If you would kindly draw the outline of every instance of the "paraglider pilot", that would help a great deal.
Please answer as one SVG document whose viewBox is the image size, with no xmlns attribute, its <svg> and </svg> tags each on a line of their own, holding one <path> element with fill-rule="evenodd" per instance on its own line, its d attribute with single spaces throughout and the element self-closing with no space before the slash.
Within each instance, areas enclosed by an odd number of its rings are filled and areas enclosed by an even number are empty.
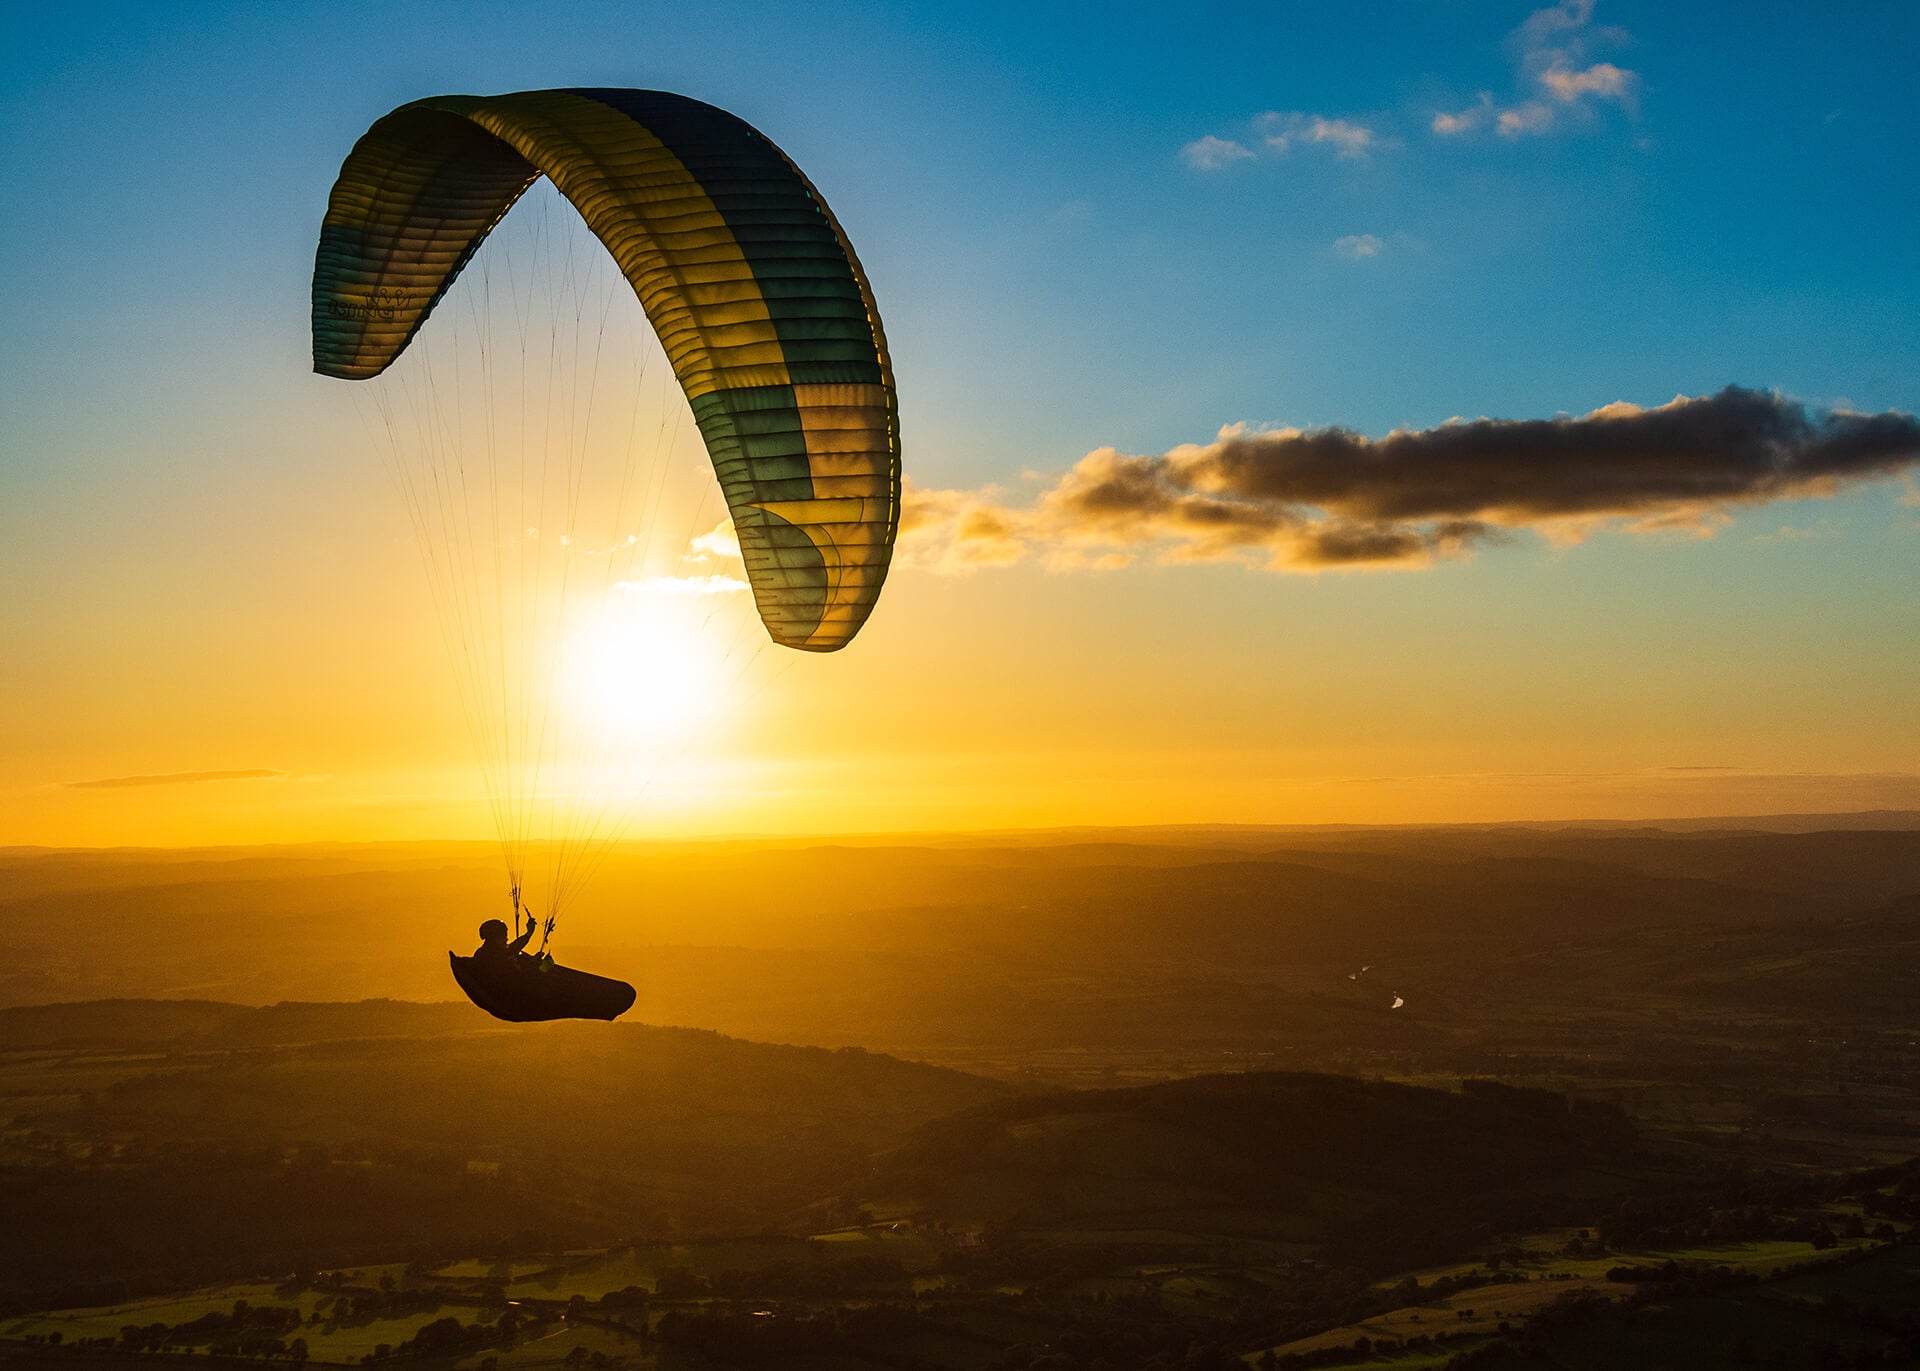
<svg viewBox="0 0 1920 1371">
<path fill-rule="evenodd" d="M 510 966 L 516 957 L 522 954 L 537 928 L 537 922 L 530 920 L 526 929 L 519 937 L 508 942 L 508 924 L 497 918 L 484 921 L 477 930 L 483 942 L 473 955 L 475 961 L 491 966 Z"/>
</svg>

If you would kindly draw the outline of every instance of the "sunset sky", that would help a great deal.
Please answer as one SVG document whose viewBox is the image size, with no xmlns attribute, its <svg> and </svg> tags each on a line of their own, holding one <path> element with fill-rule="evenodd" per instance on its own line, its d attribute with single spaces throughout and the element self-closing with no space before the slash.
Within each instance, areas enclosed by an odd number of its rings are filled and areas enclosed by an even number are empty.
<svg viewBox="0 0 1920 1371">
<path fill-rule="evenodd" d="M 312 375 L 307 322 L 314 239 L 340 160 L 373 120 L 414 97 L 584 85 L 675 90 L 735 111 L 786 149 L 829 199 L 870 274 L 897 368 L 910 527 L 872 622 L 838 655 L 760 653 L 712 718 L 687 724 L 631 831 L 680 835 L 1203 822 L 1427 822 L 1920 808 L 1920 490 L 1920 254 L 1913 249 L 1920 124 L 1910 89 L 1920 10 L 1904 6 L 1407 3 L 1366 6 L 210 4 L 49 6 L 14 20 L 0 57 L 0 135 L 10 187 L 0 244 L 0 568 L 10 586 L 0 686 L 0 844 L 160 844 L 488 836 L 489 821 L 404 508 L 382 471 L 349 383 Z M 683 430 L 663 457 L 697 475 L 701 451 Z"/>
</svg>

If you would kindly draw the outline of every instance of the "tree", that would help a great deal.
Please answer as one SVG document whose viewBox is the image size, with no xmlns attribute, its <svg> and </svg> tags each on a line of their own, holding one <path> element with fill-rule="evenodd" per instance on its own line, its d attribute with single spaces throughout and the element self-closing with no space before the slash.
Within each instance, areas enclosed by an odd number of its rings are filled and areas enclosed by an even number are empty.
<svg viewBox="0 0 1920 1371">
<path fill-rule="evenodd" d="M 659 1272 L 656 1282 L 657 1293 L 664 1298 L 684 1298 L 706 1293 L 709 1285 L 705 1280 L 684 1266 L 673 1266 Z"/>
</svg>

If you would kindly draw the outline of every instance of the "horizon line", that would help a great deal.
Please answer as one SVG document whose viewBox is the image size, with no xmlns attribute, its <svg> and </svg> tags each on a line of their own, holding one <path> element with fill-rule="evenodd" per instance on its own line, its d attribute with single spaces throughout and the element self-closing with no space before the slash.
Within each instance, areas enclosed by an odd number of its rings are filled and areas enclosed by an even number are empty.
<svg viewBox="0 0 1920 1371">
<path fill-rule="evenodd" d="M 1441 820 L 1388 823 L 1324 822 L 1267 823 L 1205 820 L 1156 824 L 1084 824 L 936 829 L 854 829 L 811 832 L 730 832 L 711 835 L 621 839 L 615 848 L 671 847 L 734 843 L 793 844 L 860 842 L 881 845 L 930 838 L 983 838 L 1105 833 L 1159 834 L 1189 832 L 1284 833 L 1340 833 L 1449 830 L 1540 829 L 1545 830 L 1647 828 L 1702 832 L 1738 831 L 1760 824 L 1875 819 L 1883 821 L 1863 829 L 1838 822 L 1806 832 L 1920 830 L 1920 809 L 1876 808 L 1839 811 L 1782 811 L 1759 814 L 1687 816 L 1679 815 L 1450 821 Z M 486 837 L 324 839 L 246 843 L 132 844 L 0 844 L 0 858 L 21 854 L 276 851 L 426 847 L 498 847 L 498 839 Z M 555 844 L 547 840 L 529 845 L 542 849 Z"/>
</svg>

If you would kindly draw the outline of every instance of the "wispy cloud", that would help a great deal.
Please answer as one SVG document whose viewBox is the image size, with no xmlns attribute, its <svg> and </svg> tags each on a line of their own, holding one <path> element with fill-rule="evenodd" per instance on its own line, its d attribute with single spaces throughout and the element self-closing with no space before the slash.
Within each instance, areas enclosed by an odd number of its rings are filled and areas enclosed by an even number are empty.
<svg viewBox="0 0 1920 1371">
<path fill-rule="evenodd" d="M 710 531 L 696 536 L 690 540 L 688 555 L 690 560 L 740 560 L 741 551 L 736 532 L 730 519 L 724 519 Z"/>
<path fill-rule="evenodd" d="M 1534 420 L 1475 419 L 1373 439 L 1344 429 L 1223 430 L 1214 441 L 1141 457 L 1105 448 L 1090 453 L 1025 504 L 1011 504 L 997 487 L 974 491 L 909 489 L 902 521 L 902 561 L 949 572 L 1035 559 L 1051 569 L 1113 569 L 1143 557 L 1160 563 L 1231 561 L 1280 572 L 1346 568 L 1417 568 L 1529 532 L 1565 546 L 1603 530 L 1712 537 L 1731 520 L 1731 510 L 1787 499 L 1826 497 L 1860 483 L 1900 477 L 1920 466 L 1920 420 L 1908 414 L 1817 411 L 1778 395 L 1733 388 L 1652 408 L 1616 403 L 1582 416 Z"/>
<path fill-rule="evenodd" d="M 1204 171 L 1218 170 L 1236 161 L 1252 158 L 1255 154 L 1243 144 L 1235 140 L 1208 135 L 1186 144 L 1180 154 L 1190 167 Z"/>
<path fill-rule="evenodd" d="M 1213 172 L 1260 155 L 1283 157 L 1298 148 L 1322 148 L 1345 160 L 1361 160 L 1386 143 L 1374 127 L 1351 118 L 1323 116 L 1301 112 L 1266 111 L 1253 117 L 1240 137 L 1224 137 L 1210 134 L 1186 144 L 1180 152 L 1185 162 L 1197 170 Z"/>
<path fill-rule="evenodd" d="M 1563 116 L 1588 116 L 1596 104 L 1605 100 L 1631 109 L 1638 92 L 1637 74 L 1611 62 L 1592 60 L 1593 47 L 1627 41 L 1622 30 L 1592 26 L 1593 0 L 1566 0 L 1535 12 L 1508 37 L 1516 61 L 1518 93 L 1512 103 L 1502 104 L 1484 90 L 1463 110 L 1436 112 L 1429 126 L 1437 136 L 1458 137 L 1490 128 L 1507 139 L 1544 134 L 1563 124 Z"/>
<path fill-rule="evenodd" d="M 1434 111 L 1427 122 L 1432 134 L 1444 138 L 1460 138 L 1489 131 L 1513 140 L 1591 121 L 1597 108 L 1609 104 L 1632 111 L 1638 97 L 1639 79 L 1634 71 L 1598 57 L 1598 50 L 1630 42 L 1623 30 L 1593 24 L 1594 0 L 1563 0 L 1534 12 L 1508 35 L 1507 46 L 1515 65 L 1515 90 L 1506 101 L 1483 89 L 1464 107 Z M 1377 124 L 1352 117 L 1274 110 L 1257 114 L 1242 128 L 1200 137 L 1182 146 L 1181 157 L 1194 170 L 1212 173 L 1260 157 L 1284 157 L 1300 149 L 1321 148 L 1344 160 L 1358 161 L 1399 143 Z"/>
<path fill-rule="evenodd" d="M 1343 236 L 1335 240 L 1332 246 L 1335 253 L 1350 260 L 1357 260 L 1378 256 L 1384 247 L 1383 242 L 1378 236 L 1371 234 L 1360 234 Z"/>
<path fill-rule="evenodd" d="M 246 780 L 285 780 L 289 773 L 273 769 L 237 769 L 233 770 L 213 770 L 121 776 L 69 782 L 67 788 L 84 789 L 106 789 L 188 785 Z"/>
<path fill-rule="evenodd" d="M 1540 75 L 1540 81 L 1554 97 L 1564 103 L 1574 103 L 1588 96 L 1619 100 L 1627 98 L 1634 81 L 1633 74 L 1609 63 L 1599 62 L 1581 70 L 1573 70 L 1563 66 L 1553 66 Z"/>
<path fill-rule="evenodd" d="M 1009 565 L 1022 559 L 1028 551 L 1029 538 L 1025 531 L 1027 517 L 1005 505 L 1006 490 L 992 485 L 971 491 L 921 489 L 908 482 L 904 492 L 900 523 L 900 559 L 909 564 L 946 573 L 986 566 Z"/>
<path fill-rule="evenodd" d="M 1553 117 L 1551 107 L 1543 102 L 1535 101 L 1498 111 L 1496 130 L 1504 137 L 1515 137 L 1523 135 L 1545 133 L 1552 125 Z"/>
<path fill-rule="evenodd" d="M 1782 525 L 1773 532 L 1755 535 L 1752 541 L 1761 542 L 1797 542 L 1827 537 L 1844 531 L 1844 524 L 1833 519 L 1823 517 L 1810 526 Z"/>
<path fill-rule="evenodd" d="M 1431 128 L 1434 133 L 1442 135 L 1456 135 L 1472 132 L 1489 124 L 1495 117 L 1495 103 L 1490 92 L 1480 92 L 1473 104 L 1455 113 L 1439 112 L 1432 117 Z"/>
<path fill-rule="evenodd" d="M 739 593 L 749 589 L 748 582 L 738 577 L 716 574 L 691 576 L 659 576 L 616 582 L 614 588 L 627 593 L 676 597 L 699 597 Z"/>
<path fill-rule="evenodd" d="M 1254 125 L 1263 144 L 1274 153 L 1285 153 L 1297 146 L 1324 146 L 1334 151 L 1337 156 L 1351 159 L 1365 157 L 1379 142 L 1374 128 L 1350 119 L 1327 117 L 1296 112 L 1267 111 L 1256 117 Z"/>
</svg>

